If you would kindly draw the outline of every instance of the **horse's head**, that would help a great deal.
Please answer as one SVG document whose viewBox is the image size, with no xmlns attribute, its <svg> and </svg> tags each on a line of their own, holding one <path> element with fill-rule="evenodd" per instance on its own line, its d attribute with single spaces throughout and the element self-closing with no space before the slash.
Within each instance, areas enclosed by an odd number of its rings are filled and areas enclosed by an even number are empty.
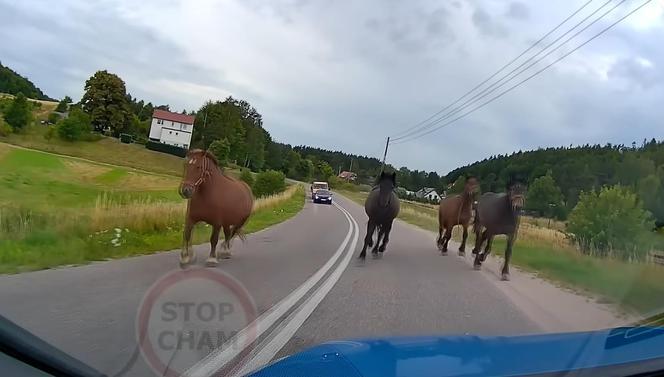
<svg viewBox="0 0 664 377">
<path fill-rule="evenodd" d="M 525 205 L 525 194 L 526 190 L 525 186 L 520 183 L 512 183 L 508 188 L 507 192 L 510 203 L 512 209 L 514 213 L 519 213 Z"/>
<path fill-rule="evenodd" d="M 469 196 L 475 196 L 479 191 L 480 184 L 478 179 L 472 176 L 471 176 L 466 179 L 466 181 L 464 187 L 464 194 L 468 195 Z"/>
<path fill-rule="evenodd" d="M 191 198 L 198 187 L 201 186 L 210 175 L 212 170 L 217 166 L 217 160 L 210 152 L 198 149 L 196 149 L 191 151 L 187 154 L 184 166 L 184 171 L 182 181 L 179 188 L 179 192 L 182 197 L 187 199 Z"/>
<path fill-rule="evenodd" d="M 396 172 L 391 174 L 387 174 L 382 171 L 378 181 L 379 193 L 379 206 L 384 207 L 388 207 L 393 191 L 396 187 Z"/>
</svg>

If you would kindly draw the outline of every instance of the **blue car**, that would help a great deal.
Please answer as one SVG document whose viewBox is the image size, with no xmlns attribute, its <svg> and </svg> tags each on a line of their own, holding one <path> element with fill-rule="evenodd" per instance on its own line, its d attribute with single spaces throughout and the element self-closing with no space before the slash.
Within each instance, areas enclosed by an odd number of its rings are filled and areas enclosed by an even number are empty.
<svg viewBox="0 0 664 377">
<path fill-rule="evenodd" d="M 313 194 L 313 198 L 312 198 L 314 203 L 321 203 L 332 204 L 332 194 L 329 190 L 319 189 Z"/>
</svg>

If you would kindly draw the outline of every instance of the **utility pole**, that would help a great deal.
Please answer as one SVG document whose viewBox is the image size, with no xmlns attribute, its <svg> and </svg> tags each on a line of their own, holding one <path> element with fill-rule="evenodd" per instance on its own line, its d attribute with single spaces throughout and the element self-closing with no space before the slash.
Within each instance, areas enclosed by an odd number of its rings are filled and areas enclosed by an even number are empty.
<svg viewBox="0 0 664 377">
<path fill-rule="evenodd" d="M 204 114 L 204 121 L 202 134 L 202 138 L 203 148 L 205 148 L 205 132 L 207 116 L 207 109 L 206 112 Z"/>
<path fill-rule="evenodd" d="M 388 148 L 390 140 L 390 137 L 387 137 L 384 154 L 381 167 L 381 174 L 384 170 L 385 163 L 387 152 L 388 152 Z"/>
</svg>

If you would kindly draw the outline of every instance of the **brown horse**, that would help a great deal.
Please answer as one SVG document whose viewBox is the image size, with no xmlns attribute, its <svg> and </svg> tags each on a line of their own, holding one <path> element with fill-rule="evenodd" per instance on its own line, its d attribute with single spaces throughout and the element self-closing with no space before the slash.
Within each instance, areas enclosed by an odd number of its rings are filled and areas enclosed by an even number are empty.
<svg viewBox="0 0 664 377">
<path fill-rule="evenodd" d="M 185 266 L 195 261 L 195 256 L 191 250 L 191 233 L 195 224 L 202 221 L 210 225 L 212 229 L 210 240 L 210 254 L 206 262 L 206 266 L 216 266 L 218 262 L 216 247 L 218 242 L 220 231 L 223 227 L 225 240 L 223 244 L 225 251 L 221 258 L 230 258 L 230 241 L 235 235 L 242 237 L 241 229 L 251 214 L 253 206 L 253 196 L 248 184 L 225 175 L 220 169 L 216 158 L 208 151 L 197 149 L 189 152 L 185 163 L 184 174 L 179 190 L 182 197 L 189 199 L 187 209 L 184 231 L 184 243 L 180 259 L 181 266 Z"/>
<path fill-rule="evenodd" d="M 473 177 L 469 177 L 466 181 L 463 193 L 452 197 L 448 197 L 441 200 L 439 207 L 439 235 L 437 239 L 437 246 L 443 255 L 447 255 L 448 243 L 452 235 L 452 230 L 454 226 L 459 225 L 463 226 L 463 232 L 462 241 L 459 250 L 459 255 L 464 255 L 466 243 L 468 235 L 468 228 L 472 215 L 472 208 L 479 185 L 479 181 Z"/>
<path fill-rule="evenodd" d="M 502 280 L 509 280 L 509 264 L 512 254 L 513 245 L 516 239 L 518 230 L 521 210 L 525 204 L 525 187 L 518 183 L 509 186 L 507 193 L 496 194 L 491 192 L 483 195 L 479 200 L 475 213 L 474 230 L 476 238 L 476 243 L 472 253 L 476 256 L 474 262 L 474 268 L 477 270 L 481 269 L 481 265 L 490 253 L 492 241 L 495 235 L 503 234 L 507 236 L 507 246 L 505 252 L 505 259 L 502 271 Z M 486 242 L 486 248 L 481 254 L 480 251 L 484 242 Z"/>
</svg>

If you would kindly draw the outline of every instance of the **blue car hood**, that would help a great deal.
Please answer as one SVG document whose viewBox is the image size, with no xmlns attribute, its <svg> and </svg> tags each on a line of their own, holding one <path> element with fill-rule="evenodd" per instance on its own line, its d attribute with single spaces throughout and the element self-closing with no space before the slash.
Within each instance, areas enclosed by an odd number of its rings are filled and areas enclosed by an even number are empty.
<svg viewBox="0 0 664 377">
<path fill-rule="evenodd" d="M 328 342 L 279 360 L 249 375 L 255 377 L 280 376 L 295 377 L 305 376 L 384 377 L 396 376 L 403 377 L 478 376 L 557 375 L 572 370 L 589 372 L 581 375 L 622 376 L 664 369 L 664 328 L 655 327 L 627 327 L 591 332 L 500 337 L 460 336 L 383 338 Z"/>
</svg>

